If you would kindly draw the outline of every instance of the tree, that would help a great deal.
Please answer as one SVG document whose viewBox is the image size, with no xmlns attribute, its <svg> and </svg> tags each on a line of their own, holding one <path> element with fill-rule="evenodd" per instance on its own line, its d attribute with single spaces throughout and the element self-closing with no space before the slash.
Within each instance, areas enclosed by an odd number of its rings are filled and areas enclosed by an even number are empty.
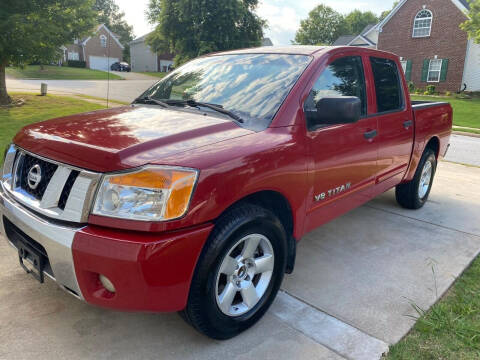
<svg viewBox="0 0 480 360">
<path fill-rule="evenodd" d="M 345 24 L 343 28 L 349 32 L 341 35 L 350 35 L 348 34 L 356 35 L 360 33 L 367 25 L 372 24 L 377 24 L 378 20 L 377 16 L 373 13 L 371 11 L 365 12 L 358 10 L 354 10 L 347 15 L 344 19 Z"/>
<path fill-rule="evenodd" d="M 104 24 L 114 33 L 119 36 L 119 40 L 124 47 L 123 56 L 126 61 L 130 62 L 130 48 L 129 44 L 133 39 L 133 27 L 128 24 L 124 18 L 125 14 L 121 12 L 119 6 L 112 0 L 95 0 L 94 9 L 97 13 L 97 22 L 100 24 Z"/>
<path fill-rule="evenodd" d="M 150 0 L 148 6 L 148 8 L 145 12 L 147 19 L 150 24 L 156 24 L 159 19 L 161 12 L 161 1 L 163 0 Z"/>
<path fill-rule="evenodd" d="M 61 55 L 60 47 L 85 34 L 94 26 L 95 13 L 92 9 L 93 0 L 2 0 L 0 11 L 0 105 L 10 104 L 11 100 L 7 92 L 5 77 L 5 70 L 7 65 L 22 66 L 31 62 L 48 62 L 58 60 Z"/>
<path fill-rule="evenodd" d="M 385 19 L 390 13 L 398 4 L 399 1 L 394 1 L 393 6 L 392 4 L 392 9 L 390 10 L 383 11 L 380 16 L 379 21 L 381 21 Z"/>
<path fill-rule="evenodd" d="M 343 16 L 339 13 L 335 11 L 330 7 L 323 5 L 319 5 L 309 12 L 308 18 L 301 21 L 300 27 L 295 36 L 295 43 L 305 45 L 311 45 L 332 44 L 337 39 L 340 34 L 348 33 L 348 29 L 345 29 L 345 24 Z"/>
<path fill-rule="evenodd" d="M 470 0 L 470 9 L 467 15 L 468 15 L 469 19 L 461 25 L 461 28 L 468 33 L 469 37 L 473 39 L 476 43 L 480 43 L 480 0 Z"/>
<path fill-rule="evenodd" d="M 147 41 L 154 51 L 165 51 L 175 53 L 175 64 L 178 65 L 188 60 L 207 53 L 246 47 L 259 46 L 263 37 L 263 28 L 267 23 L 255 14 L 255 10 L 258 4 L 258 0 L 150 0 L 147 16 L 149 21 L 157 24 L 156 28 Z"/>
</svg>

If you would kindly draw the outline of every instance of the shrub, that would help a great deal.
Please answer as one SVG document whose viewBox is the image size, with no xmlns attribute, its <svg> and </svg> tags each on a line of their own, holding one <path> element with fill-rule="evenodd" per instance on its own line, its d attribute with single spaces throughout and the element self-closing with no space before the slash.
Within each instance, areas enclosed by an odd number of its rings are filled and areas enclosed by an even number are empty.
<svg viewBox="0 0 480 360">
<path fill-rule="evenodd" d="M 428 94 L 429 95 L 433 95 L 435 92 L 435 86 L 433 85 L 429 85 L 427 86 L 426 87 L 426 91 Z"/>
<path fill-rule="evenodd" d="M 411 93 L 415 92 L 416 89 L 414 83 L 411 81 L 409 81 L 408 84 L 409 92 Z"/>
<path fill-rule="evenodd" d="M 82 68 L 86 68 L 86 63 L 85 61 L 73 60 L 68 60 L 67 62 L 67 66 L 69 67 Z"/>
<path fill-rule="evenodd" d="M 445 96 L 450 97 L 451 96 L 451 92 L 449 91 L 448 90 L 445 94 Z"/>
<path fill-rule="evenodd" d="M 420 88 L 416 88 L 415 90 L 415 94 L 422 94 L 422 90 Z"/>
<path fill-rule="evenodd" d="M 429 91 L 425 91 L 424 94 L 425 95 L 431 95 Z"/>
</svg>

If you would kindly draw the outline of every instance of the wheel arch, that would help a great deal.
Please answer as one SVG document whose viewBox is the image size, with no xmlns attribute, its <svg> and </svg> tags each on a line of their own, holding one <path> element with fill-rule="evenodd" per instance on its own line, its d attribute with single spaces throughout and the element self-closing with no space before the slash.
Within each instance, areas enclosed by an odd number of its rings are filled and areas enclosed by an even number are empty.
<svg viewBox="0 0 480 360">
<path fill-rule="evenodd" d="M 439 158 L 440 146 L 440 141 L 438 137 L 436 136 L 434 136 L 430 138 L 426 144 L 424 151 L 427 149 L 431 149 L 434 152 L 437 159 Z"/>
<path fill-rule="evenodd" d="M 234 202 L 222 212 L 222 214 L 226 212 L 230 209 L 241 204 L 246 203 L 254 204 L 270 211 L 278 217 L 284 228 L 287 235 L 287 241 L 288 249 L 286 273 L 292 273 L 295 265 L 296 249 L 296 245 L 297 241 L 294 237 L 294 230 L 295 222 L 292 207 L 288 199 L 280 192 L 273 190 L 262 190 L 244 196 Z"/>
</svg>

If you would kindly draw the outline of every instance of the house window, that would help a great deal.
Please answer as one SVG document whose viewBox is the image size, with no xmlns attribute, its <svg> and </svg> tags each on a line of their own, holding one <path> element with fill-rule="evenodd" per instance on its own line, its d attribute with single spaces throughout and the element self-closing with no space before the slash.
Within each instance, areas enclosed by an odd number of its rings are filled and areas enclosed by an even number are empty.
<svg viewBox="0 0 480 360">
<path fill-rule="evenodd" d="M 68 52 L 68 60 L 77 60 L 78 62 L 79 58 L 79 53 L 75 52 Z"/>
<path fill-rule="evenodd" d="M 430 36 L 433 17 L 432 12 L 428 10 L 424 9 L 419 11 L 416 16 L 414 21 L 413 36 L 414 38 L 421 37 L 428 37 Z"/>
<path fill-rule="evenodd" d="M 429 67 L 428 71 L 427 82 L 439 82 L 440 80 L 440 76 L 442 68 L 442 59 L 431 59 L 429 63 Z"/>
<path fill-rule="evenodd" d="M 105 48 L 107 47 L 107 39 L 105 35 L 100 35 L 100 42 L 102 47 Z"/>
</svg>

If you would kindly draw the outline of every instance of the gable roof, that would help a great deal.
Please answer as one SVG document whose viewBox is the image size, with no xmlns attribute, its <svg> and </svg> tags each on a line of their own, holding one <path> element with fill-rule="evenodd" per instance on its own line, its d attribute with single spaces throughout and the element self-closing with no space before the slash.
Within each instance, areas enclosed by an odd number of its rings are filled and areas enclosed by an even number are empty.
<svg viewBox="0 0 480 360">
<path fill-rule="evenodd" d="M 360 35 L 366 36 L 365 35 L 370 32 L 370 30 L 374 28 L 377 25 L 375 24 L 369 24 L 364 27 L 364 28 L 360 33 Z"/>
<path fill-rule="evenodd" d="M 120 42 L 119 40 L 115 35 L 115 34 L 110 31 L 105 24 L 100 24 L 94 32 L 96 34 L 100 29 L 104 28 L 110 36 L 110 37 L 114 39 L 115 41 L 123 51 L 124 47 Z M 91 38 L 91 36 L 88 37 L 81 42 L 81 43 L 84 47 L 87 43 Z"/>
<path fill-rule="evenodd" d="M 344 35 L 339 37 L 333 44 L 333 46 L 338 46 L 349 45 L 354 41 L 358 39 L 361 39 L 368 47 L 368 45 L 375 46 L 376 44 L 366 37 L 367 34 L 376 27 L 376 24 L 367 24 L 358 35 Z"/>
<path fill-rule="evenodd" d="M 146 37 L 150 35 L 153 32 L 149 32 L 151 33 L 148 33 L 142 36 L 135 39 L 128 44 L 131 44 L 140 43 L 145 41 Z"/>
<path fill-rule="evenodd" d="M 333 44 L 333 46 L 340 46 L 347 45 L 358 36 L 352 35 L 342 35 L 344 36 L 340 36 Z"/>
<path fill-rule="evenodd" d="M 401 0 L 391 11 L 377 26 L 378 30 L 381 32 L 384 26 L 398 11 L 408 0 Z M 467 0 L 451 0 L 454 5 L 463 13 L 464 13 L 470 9 L 470 6 Z"/>
</svg>

